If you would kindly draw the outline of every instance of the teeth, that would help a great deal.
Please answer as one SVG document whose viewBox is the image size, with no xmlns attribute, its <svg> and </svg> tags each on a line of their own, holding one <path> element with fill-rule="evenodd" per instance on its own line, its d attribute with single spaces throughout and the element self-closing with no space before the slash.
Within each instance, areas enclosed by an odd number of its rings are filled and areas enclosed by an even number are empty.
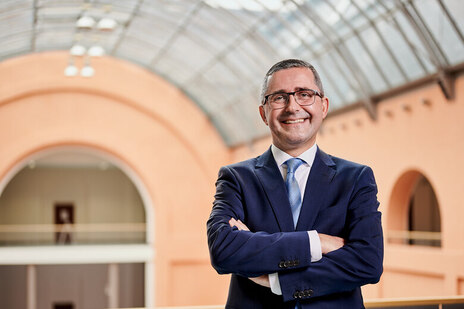
<svg viewBox="0 0 464 309">
<path fill-rule="evenodd" d="M 289 120 L 285 121 L 285 123 L 290 124 L 304 122 L 304 119 L 298 119 L 296 120 Z"/>
</svg>

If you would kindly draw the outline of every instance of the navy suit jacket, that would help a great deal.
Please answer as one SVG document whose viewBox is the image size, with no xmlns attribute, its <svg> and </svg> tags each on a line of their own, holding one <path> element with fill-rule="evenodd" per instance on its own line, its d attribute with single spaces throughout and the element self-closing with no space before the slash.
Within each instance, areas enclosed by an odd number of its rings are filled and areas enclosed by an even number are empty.
<svg viewBox="0 0 464 309">
<path fill-rule="evenodd" d="M 382 273 L 383 253 L 383 238 L 381 224 L 381 215 L 378 210 L 377 189 L 372 170 L 368 167 L 331 156 L 318 149 L 308 178 L 298 222 L 295 230 L 284 182 L 270 149 L 259 157 L 220 168 L 213 208 L 207 224 L 208 242 L 212 264 L 219 274 L 232 274 L 226 308 L 294 308 L 297 301 L 301 308 L 364 308 L 360 287 L 365 284 L 378 282 Z M 311 263 L 308 230 L 315 230 L 319 233 L 342 237 L 346 244 L 341 248 L 324 255 L 320 261 Z M 270 289 L 254 283 L 247 277 L 253 277 L 278 272 L 283 295 L 274 295 Z M 229 226 L 230 217 L 241 220 L 251 231 L 242 231 Z"/>
</svg>

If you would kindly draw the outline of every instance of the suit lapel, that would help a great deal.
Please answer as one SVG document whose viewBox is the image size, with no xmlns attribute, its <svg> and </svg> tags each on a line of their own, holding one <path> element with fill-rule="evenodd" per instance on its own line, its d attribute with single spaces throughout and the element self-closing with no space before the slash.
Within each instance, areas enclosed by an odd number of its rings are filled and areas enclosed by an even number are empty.
<svg viewBox="0 0 464 309">
<path fill-rule="evenodd" d="M 296 230 L 310 230 L 313 226 L 319 211 L 322 206 L 325 205 L 325 201 L 330 183 L 332 180 L 336 172 L 335 168 L 335 164 L 329 156 L 318 148 L 314 161 L 309 174 L 304 194 L 302 207 L 300 213 Z"/>
<path fill-rule="evenodd" d="M 257 163 L 255 167 L 255 172 L 265 192 L 273 211 L 281 231 L 286 232 L 294 231 L 292 214 L 283 179 L 270 149 L 264 153 L 264 154 L 257 159 Z"/>
</svg>

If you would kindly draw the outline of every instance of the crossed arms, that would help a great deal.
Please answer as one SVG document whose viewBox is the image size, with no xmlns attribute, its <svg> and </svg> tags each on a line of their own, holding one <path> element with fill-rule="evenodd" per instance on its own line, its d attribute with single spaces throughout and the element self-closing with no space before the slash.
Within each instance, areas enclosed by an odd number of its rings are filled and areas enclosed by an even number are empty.
<svg viewBox="0 0 464 309">
<path fill-rule="evenodd" d="M 340 248 L 344 245 L 344 239 L 339 237 L 323 234 L 318 234 L 320 241 L 322 254 L 326 254 L 332 251 L 334 251 Z M 249 279 L 258 284 L 266 287 L 271 288 L 269 275 L 262 275 L 257 277 L 250 277 Z M 234 219 L 236 218 L 231 218 L 228 224 L 232 227 L 236 227 L 240 230 L 249 231 L 248 227 L 244 223 L 239 220 Z"/>
<path fill-rule="evenodd" d="M 284 301 L 293 300 L 292 295 L 295 290 L 304 287 L 312 287 L 314 297 L 352 290 L 364 284 L 377 282 L 382 272 L 383 250 L 383 240 L 377 201 L 375 181 L 371 170 L 367 167 L 360 169 L 353 180 L 354 184 L 346 201 L 346 214 L 343 224 L 343 230 L 338 233 L 329 235 L 332 217 L 315 224 L 320 237 L 323 256 L 319 262 L 311 263 L 308 235 L 306 231 L 281 232 L 273 226 L 264 224 L 273 214 L 269 207 L 265 207 L 265 196 L 261 194 L 262 200 L 255 201 L 257 193 L 253 183 L 244 183 L 243 179 L 251 177 L 244 176 L 233 169 L 227 167 L 221 169 L 217 183 L 217 188 L 214 205 L 208 224 L 208 240 L 213 267 L 220 273 L 231 273 L 250 278 L 255 278 L 262 285 L 267 285 L 266 275 L 278 272 Z M 291 261 L 291 266 L 284 269 L 278 266 L 281 261 Z M 251 190 L 254 190 L 254 199 L 249 197 Z M 256 229 L 255 226 L 267 226 L 262 229 Z"/>
</svg>

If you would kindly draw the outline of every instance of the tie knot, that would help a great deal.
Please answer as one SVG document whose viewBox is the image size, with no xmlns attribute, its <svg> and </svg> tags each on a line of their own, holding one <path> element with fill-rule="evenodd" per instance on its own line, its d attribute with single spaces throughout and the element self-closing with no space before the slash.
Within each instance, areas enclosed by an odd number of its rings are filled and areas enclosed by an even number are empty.
<svg viewBox="0 0 464 309">
<path fill-rule="evenodd" d="M 294 173 L 299 166 L 303 163 L 303 160 L 299 158 L 292 158 L 284 162 L 287 166 L 287 173 Z"/>
</svg>

